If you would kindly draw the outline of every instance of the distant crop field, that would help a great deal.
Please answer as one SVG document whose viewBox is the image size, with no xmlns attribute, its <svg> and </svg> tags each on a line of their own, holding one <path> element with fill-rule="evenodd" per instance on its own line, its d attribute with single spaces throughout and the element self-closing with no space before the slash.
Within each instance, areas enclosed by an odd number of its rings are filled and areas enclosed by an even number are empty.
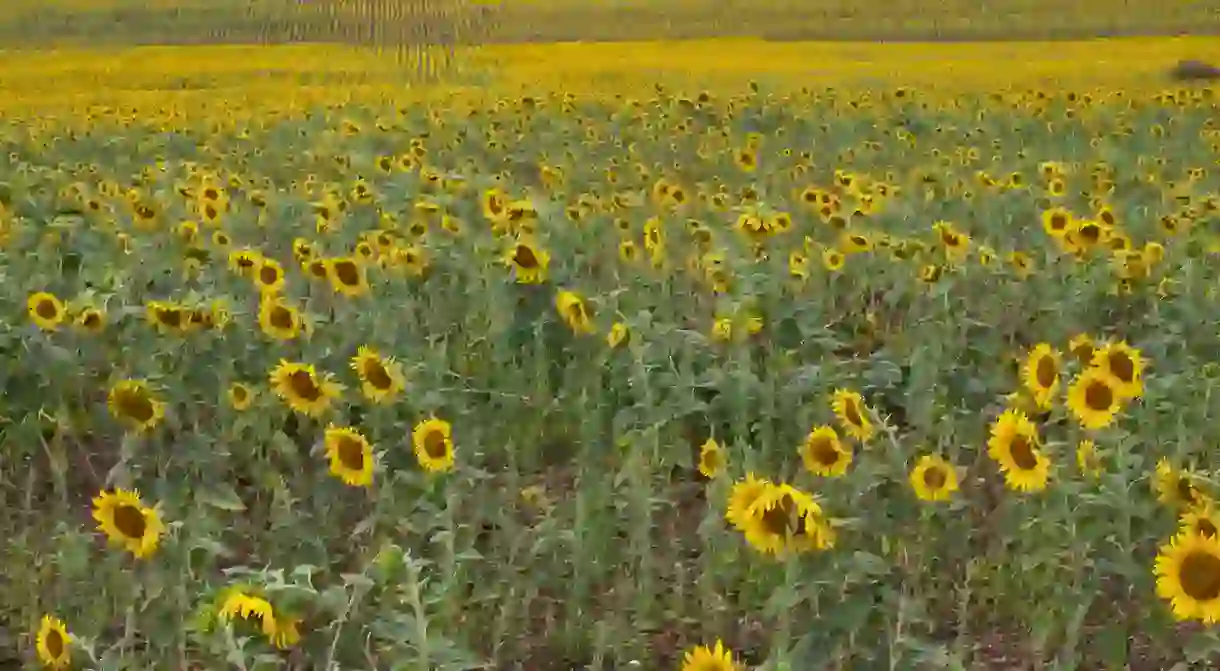
<svg viewBox="0 0 1220 671">
<path fill-rule="evenodd" d="M 0 42 L 25 45 L 67 41 L 95 43 L 169 43 L 327 41 L 403 43 L 427 41 L 528 42 L 678 39 L 749 36 L 780 40 L 879 40 L 1057 39 L 1125 35 L 1213 34 L 1220 31 L 1220 15 L 1214 5 L 1204 2 L 1151 3 L 1090 0 L 997 0 L 993 2 L 902 0 L 881 4 L 859 0 L 758 0 L 670 0 L 666 1 L 622 0 L 591 2 L 564 0 L 266 0 L 202 2 L 198 0 L 14 0 L 0 18 Z"/>
</svg>

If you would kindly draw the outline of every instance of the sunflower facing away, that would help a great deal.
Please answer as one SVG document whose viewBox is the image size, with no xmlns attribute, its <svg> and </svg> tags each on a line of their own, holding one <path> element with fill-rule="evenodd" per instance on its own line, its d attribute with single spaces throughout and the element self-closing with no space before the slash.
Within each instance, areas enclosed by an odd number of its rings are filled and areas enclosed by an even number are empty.
<svg viewBox="0 0 1220 671">
<path fill-rule="evenodd" d="M 617 348 L 630 340 L 630 330 L 628 326 L 621 322 L 615 322 L 612 326 L 607 335 L 606 340 L 608 346 L 612 349 Z"/>
<path fill-rule="evenodd" d="M 1085 439 L 1078 442 L 1075 454 L 1077 466 L 1081 473 L 1089 477 L 1096 477 L 1101 473 L 1102 469 L 1101 457 L 1096 448 L 1095 442 L 1090 439 Z"/>
<path fill-rule="evenodd" d="M 709 438 L 700 448 L 699 458 L 697 467 L 699 472 L 705 477 L 709 478 L 714 478 L 724 470 L 726 459 L 723 447 L 713 438 Z"/>
<path fill-rule="evenodd" d="M 714 646 L 698 646 L 684 654 L 681 671 L 739 671 L 740 667 L 734 660 L 731 650 L 725 647 L 721 641 L 717 640 Z"/>
<path fill-rule="evenodd" d="M 93 499 L 93 517 L 98 523 L 99 528 L 110 540 L 112 544 L 121 546 L 139 559 L 146 558 L 155 552 L 165 528 L 156 510 L 143 504 L 137 491 L 117 489 L 111 491 L 103 491 Z"/>
<path fill-rule="evenodd" d="M 42 619 L 37 633 L 35 646 L 37 655 L 40 661 L 46 668 L 55 669 L 62 669 L 69 665 L 71 656 L 70 649 L 72 638 L 63 622 L 54 616 L 44 615 Z"/>
<path fill-rule="evenodd" d="M 747 511 L 745 535 L 747 543 L 760 552 L 777 556 L 793 553 L 800 553 L 832 547 L 834 543 L 834 532 L 820 507 L 811 495 L 788 484 L 767 484 Z"/>
<path fill-rule="evenodd" d="M 368 440 L 357 430 L 347 427 L 339 427 L 332 424 L 325 430 L 324 445 L 329 460 L 331 474 L 349 486 L 367 487 L 372 484 L 374 463 L 372 447 Z"/>
<path fill-rule="evenodd" d="M 361 389 L 364 396 L 374 403 L 387 403 L 401 392 L 405 386 L 405 380 L 401 365 L 391 357 L 383 357 L 375 350 L 367 346 L 360 346 L 351 364 L 361 381 Z"/>
<path fill-rule="evenodd" d="M 276 394 L 287 403 L 292 410 L 301 414 L 317 417 L 325 413 L 339 396 L 343 387 L 330 379 L 329 375 L 317 373 L 313 365 L 282 360 L 270 374 L 270 383 Z"/>
<path fill-rule="evenodd" d="M 1091 368 L 1079 374 L 1069 389 L 1067 406 L 1083 428 L 1094 430 L 1104 428 L 1112 424 L 1121 407 L 1122 399 L 1116 386 L 1116 380 L 1099 368 Z"/>
<path fill-rule="evenodd" d="M 564 321 L 574 333 L 591 333 L 594 329 L 592 322 L 592 318 L 587 301 L 577 293 L 569 290 L 561 290 L 558 294 L 555 301 L 557 310 Z"/>
<path fill-rule="evenodd" d="M 1157 595 L 1169 603 L 1174 617 L 1179 620 L 1199 620 L 1207 624 L 1220 623 L 1220 537 L 1195 534 L 1179 534 L 1160 548 L 1154 564 Z"/>
<path fill-rule="evenodd" d="M 944 501 L 949 499 L 953 493 L 959 490 L 959 479 L 955 468 L 947 461 L 940 456 L 932 455 L 926 455 L 919 458 L 909 475 L 911 485 L 917 497 L 925 501 Z"/>
<path fill-rule="evenodd" d="M 256 625 L 261 633 L 277 648 L 286 649 L 299 642 L 300 637 L 296 619 L 277 616 L 273 607 L 266 599 L 248 593 L 240 589 L 230 589 L 223 595 L 218 615 L 221 622 L 228 624 L 235 620 L 242 620 Z"/>
<path fill-rule="evenodd" d="M 814 428 L 799 447 L 799 452 L 806 470 L 815 475 L 830 477 L 839 477 L 845 474 L 852 461 L 852 451 L 844 446 L 834 427 L 824 425 Z"/>
<path fill-rule="evenodd" d="M 1041 409 L 1049 409 L 1059 388 L 1060 382 L 1061 359 L 1059 354 L 1048 343 L 1040 343 L 1029 352 L 1022 367 L 1023 384 Z"/>
<path fill-rule="evenodd" d="M 153 428 L 163 419 L 165 412 L 165 404 L 156 398 L 146 382 L 139 380 L 122 380 L 115 383 L 109 391 L 107 403 L 111 415 L 128 429 L 140 432 L 147 431 Z"/>
<path fill-rule="evenodd" d="M 988 454 L 997 463 L 1004 475 L 1007 486 L 1016 491 L 1040 491 L 1046 488 L 1049 477 L 1049 459 L 1039 450 L 1039 440 L 1036 426 L 1021 412 L 1009 408 L 993 424 L 988 442 Z"/>
<path fill-rule="evenodd" d="M 66 309 L 62 301 L 53 294 L 46 292 L 38 292 L 29 296 L 27 303 L 27 310 L 30 318 L 40 329 L 51 331 L 58 329 L 65 319 Z"/>
<path fill-rule="evenodd" d="M 434 417 L 417 423 L 412 432 L 412 441 L 415 454 L 420 466 L 431 474 L 450 470 L 454 467 L 455 459 L 452 438 L 452 426 L 446 421 Z"/>
<path fill-rule="evenodd" d="M 867 415 L 867 410 L 864 405 L 862 397 L 859 393 L 843 389 L 838 389 L 833 393 L 832 409 L 846 432 L 852 437 L 862 441 L 867 441 L 874 435 L 875 431 L 874 427 Z"/>
</svg>

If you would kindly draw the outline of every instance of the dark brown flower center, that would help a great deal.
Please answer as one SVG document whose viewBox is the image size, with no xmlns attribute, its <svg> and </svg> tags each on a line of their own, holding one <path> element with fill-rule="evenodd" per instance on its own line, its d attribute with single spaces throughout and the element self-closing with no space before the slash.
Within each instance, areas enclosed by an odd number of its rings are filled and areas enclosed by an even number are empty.
<svg viewBox="0 0 1220 671">
<path fill-rule="evenodd" d="M 364 447 L 361 441 L 349 436 L 343 436 L 338 440 L 337 453 L 339 460 L 345 468 L 355 471 L 363 470 L 365 462 Z"/>
<path fill-rule="evenodd" d="M 155 414 L 153 402 L 146 392 L 139 390 L 128 389 L 119 391 L 116 395 L 116 406 L 120 415 L 142 424 L 152 420 Z"/>
<path fill-rule="evenodd" d="M 827 436 L 817 436 L 810 441 L 809 447 L 809 451 L 814 461 L 823 466 L 828 467 L 835 465 L 839 460 L 840 456 L 840 452 L 833 439 Z"/>
<path fill-rule="evenodd" d="M 448 449 L 447 442 L 443 433 L 438 430 L 430 430 L 425 436 L 423 442 L 424 451 L 431 459 L 442 459 L 446 457 L 448 453 Z"/>
<path fill-rule="evenodd" d="M 944 471 L 943 467 L 937 466 L 933 466 L 926 469 L 923 474 L 923 482 L 928 488 L 935 491 L 941 489 L 946 485 L 948 480 L 947 475 Z"/>
<path fill-rule="evenodd" d="M 1107 361 L 1109 370 L 1116 378 L 1125 383 L 1130 383 L 1134 381 L 1135 373 L 1135 364 L 1131 357 L 1124 352 L 1116 351 L 1108 354 Z"/>
<path fill-rule="evenodd" d="M 540 266 L 539 261 L 533 249 L 527 245 L 518 244 L 514 252 L 513 261 L 519 267 L 525 269 L 534 269 Z"/>
<path fill-rule="evenodd" d="M 390 389 L 393 384 L 393 380 L 385 366 L 379 361 L 375 359 L 369 359 L 364 363 L 362 373 L 365 381 L 373 387 L 382 391 Z"/>
<path fill-rule="evenodd" d="M 291 308 L 281 305 L 274 305 L 270 310 L 269 321 L 274 328 L 281 330 L 292 330 L 296 325 L 296 316 Z"/>
<path fill-rule="evenodd" d="M 280 273 L 278 269 L 273 266 L 267 265 L 263 265 L 259 270 L 259 281 L 266 286 L 273 286 L 280 280 Z"/>
<path fill-rule="evenodd" d="M 48 653 L 53 659 L 57 659 L 61 657 L 65 650 L 65 642 L 60 632 L 55 629 L 51 629 L 47 634 L 45 640 L 45 645 Z"/>
<path fill-rule="evenodd" d="M 128 504 L 123 504 L 116 507 L 113 512 L 113 519 L 115 527 L 127 538 L 136 539 L 142 539 L 147 529 L 147 524 L 144 514 L 139 507 Z"/>
<path fill-rule="evenodd" d="M 1049 356 L 1041 356 L 1037 362 L 1035 368 L 1035 376 L 1037 384 L 1042 388 L 1048 389 L 1056 383 L 1058 376 L 1058 371 L 1053 358 Z"/>
<path fill-rule="evenodd" d="M 351 287 L 359 285 L 360 281 L 359 269 L 355 263 L 350 261 L 341 261 L 334 264 L 335 275 L 341 284 Z"/>
<path fill-rule="evenodd" d="M 1010 448 L 1010 453 L 1014 464 L 1021 470 L 1032 470 L 1037 466 L 1038 461 L 1034 446 L 1028 438 L 1022 435 L 1018 435 L 1013 438 Z"/>
<path fill-rule="evenodd" d="M 848 399 L 845 404 L 844 411 L 844 415 L 847 422 L 853 426 L 860 427 L 864 425 L 864 420 L 860 412 L 857 402 L 853 399 Z"/>
<path fill-rule="evenodd" d="M 1189 553 L 1182 561 L 1180 569 L 1180 579 L 1183 592 L 1193 599 L 1200 601 L 1210 601 L 1220 598 L 1220 557 L 1206 551 L 1197 550 Z"/>
<path fill-rule="evenodd" d="M 288 380 L 288 384 L 295 396 L 306 401 L 318 401 L 322 396 L 322 390 L 315 380 L 313 375 L 307 371 L 299 370 L 290 374 Z"/>
<path fill-rule="evenodd" d="M 40 299 L 35 306 L 35 312 L 41 319 L 52 320 L 58 317 L 59 311 L 55 303 L 48 299 Z"/>
<path fill-rule="evenodd" d="M 1084 396 L 1085 405 L 1091 410 L 1100 412 L 1109 410 L 1113 404 L 1114 398 L 1113 390 L 1103 381 L 1091 381 L 1086 388 Z"/>
</svg>

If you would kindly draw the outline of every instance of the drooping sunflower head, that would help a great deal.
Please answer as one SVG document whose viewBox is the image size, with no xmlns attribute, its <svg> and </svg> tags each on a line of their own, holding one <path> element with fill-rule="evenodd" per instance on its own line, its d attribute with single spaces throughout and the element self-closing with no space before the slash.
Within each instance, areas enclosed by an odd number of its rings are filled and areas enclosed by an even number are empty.
<svg viewBox="0 0 1220 671">
<path fill-rule="evenodd" d="M 739 671 L 741 667 L 735 662 L 731 650 L 725 647 L 721 641 L 717 640 L 713 646 L 705 646 L 701 645 L 685 652 L 681 671 Z"/>
<path fill-rule="evenodd" d="M 1122 399 L 1116 385 L 1116 380 L 1106 372 L 1098 368 L 1091 368 L 1079 374 L 1068 391 L 1068 407 L 1079 423 L 1087 429 L 1100 429 L 1112 424 L 1121 407 Z"/>
<path fill-rule="evenodd" d="M 32 322 L 41 329 L 49 331 L 56 330 L 64 321 L 66 314 L 66 308 L 62 301 L 52 293 L 46 292 L 37 292 L 29 296 L 27 300 L 27 311 Z"/>
<path fill-rule="evenodd" d="M 1181 533 L 1161 547 L 1154 564 L 1154 572 L 1156 576 L 1156 589 L 1158 596 L 1168 602 L 1175 618 L 1182 621 L 1198 620 L 1210 625 L 1220 621 L 1220 537 L 1187 533 Z"/>
<path fill-rule="evenodd" d="M 757 550 L 766 554 L 778 555 L 807 552 L 832 547 L 835 539 L 834 531 L 817 502 L 807 493 L 787 484 L 768 484 L 749 509 L 745 534 L 747 543 Z"/>
<path fill-rule="evenodd" d="M 338 398 L 342 390 L 342 386 L 331 380 L 328 374 L 319 374 L 311 364 L 297 363 L 282 360 L 270 374 L 270 383 L 276 394 L 287 403 L 292 410 L 301 414 L 316 417 L 325 413 Z"/>
<path fill-rule="evenodd" d="M 69 633 L 63 621 L 51 615 L 44 615 L 41 620 L 35 643 L 36 652 L 40 662 L 47 668 L 54 669 L 62 669 L 69 666 L 71 659 L 71 649 L 72 637 Z"/>
<path fill-rule="evenodd" d="M 724 471 L 726 463 L 726 458 L 723 447 L 713 438 L 709 438 L 701 445 L 697 468 L 700 474 L 708 478 L 714 478 Z"/>
<path fill-rule="evenodd" d="M 102 491 L 93 501 L 93 516 L 100 529 L 112 543 L 125 549 L 138 559 L 150 557 L 156 550 L 164 530 L 164 525 L 155 509 L 145 506 L 140 499 L 138 492 L 119 489 L 111 491 Z"/>
<path fill-rule="evenodd" d="M 530 240 L 523 238 L 515 241 L 510 247 L 505 259 L 509 266 L 513 269 L 516 281 L 521 284 L 537 284 L 545 281 L 550 259 L 550 254 Z"/>
<path fill-rule="evenodd" d="M 869 417 L 861 395 L 857 392 L 844 389 L 836 389 L 833 395 L 832 409 L 844 430 L 851 436 L 861 441 L 866 441 L 874 435 L 875 429 Z"/>
<path fill-rule="evenodd" d="M 372 447 L 368 440 L 358 431 L 349 427 L 339 427 L 332 424 L 325 430 L 324 445 L 330 464 L 330 473 L 350 486 L 365 487 L 371 485 L 373 478 L 374 461 Z"/>
<path fill-rule="evenodd" d="M 386 403 L 401 392 L 405 386 L 404 376 L 400 364 L 390 357 L 383 357 L 375 350 L 367 346 L 361 346 L 352 362 L 352 367 L 356 372 L 361 381 L 362 393 L 370 400 L 376 403 Z"/>
<path fill-rule="evenodd" d="M 926 501 L 941 501 L 948 500 L 959 488 L 959 481 L 956 469 L 947 461 L 938 455 L 925 455 L 920 457 L 911 471 L 909 477 L 912 488 L 919 499 Z"/>
<path fill-rule="evenodd" d="M 278 647 L 277 636 L 281 635 L 281 623 L 271 603 L 256 591 L 238 587 L 234 587 L 225 590 L 219 598 L 218 619 L 227 626 L 237 620 L 243 621 L 255 626 L 267 639 Z M 295 622 L 292 627 L 295 631 Z"/>
<path fill-rule="evenodd" d="M 451 425 L 447 421 L 433 417 L 422 421 L 415 426 L 412 432 L 412 441 L 417 461 L 423 469 L 431 473 L 441 472 L 450 470 L 454 467 L 455 459 Z"/>
<path fill-rule="evenodd" d="M 577 333 L 590 333 L 594 330 L 591 311 L 587 301 L 578 293 L 568 290 L 561 290 L 558 294 L 555 301 L 556 307 L 561 317 L 571 330 Z"/>
<path fill-rule="evenodd" d="M 606 338 L 607 345 L 611 348 L 617 348 L 630 340 L 630 329 L 625 323 L 617 322 L 612 325 L 609 331 Z"/>
<path fill-rule="evenodd" d="M 107 404 L 112 416 L 130 430 L 139 431 L 147 431 L 153 428 L 163 419 L 165 412 L 165 404 L 156 397 L 147 383 L 141 380 L 120 380 L 113 385 L 109 391 Z"/>
<path fill-rule="evenodd" d="M 833 427 L 825 425 L 813 428 L 798 449 L 805 469 L 816 476 L 839 477 L 845 474 L 852 461 L 852 451 L 844 446 L 837 432 Z"/>
</svg>

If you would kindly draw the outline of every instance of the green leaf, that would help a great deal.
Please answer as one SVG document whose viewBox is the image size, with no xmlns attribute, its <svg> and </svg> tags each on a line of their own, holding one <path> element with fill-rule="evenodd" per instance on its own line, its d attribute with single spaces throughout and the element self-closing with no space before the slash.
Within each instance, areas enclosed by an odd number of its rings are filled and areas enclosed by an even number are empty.
<svg viewBox="0 0 1220 671">
<path fill-rule="evenodd" d="M 204 489 L 197 490 L 196 498 L 199 502 L 219 509 L 234 512 L 246 511 L 246 507 L 231 485 L 223 484 Z"/>
</svg>

